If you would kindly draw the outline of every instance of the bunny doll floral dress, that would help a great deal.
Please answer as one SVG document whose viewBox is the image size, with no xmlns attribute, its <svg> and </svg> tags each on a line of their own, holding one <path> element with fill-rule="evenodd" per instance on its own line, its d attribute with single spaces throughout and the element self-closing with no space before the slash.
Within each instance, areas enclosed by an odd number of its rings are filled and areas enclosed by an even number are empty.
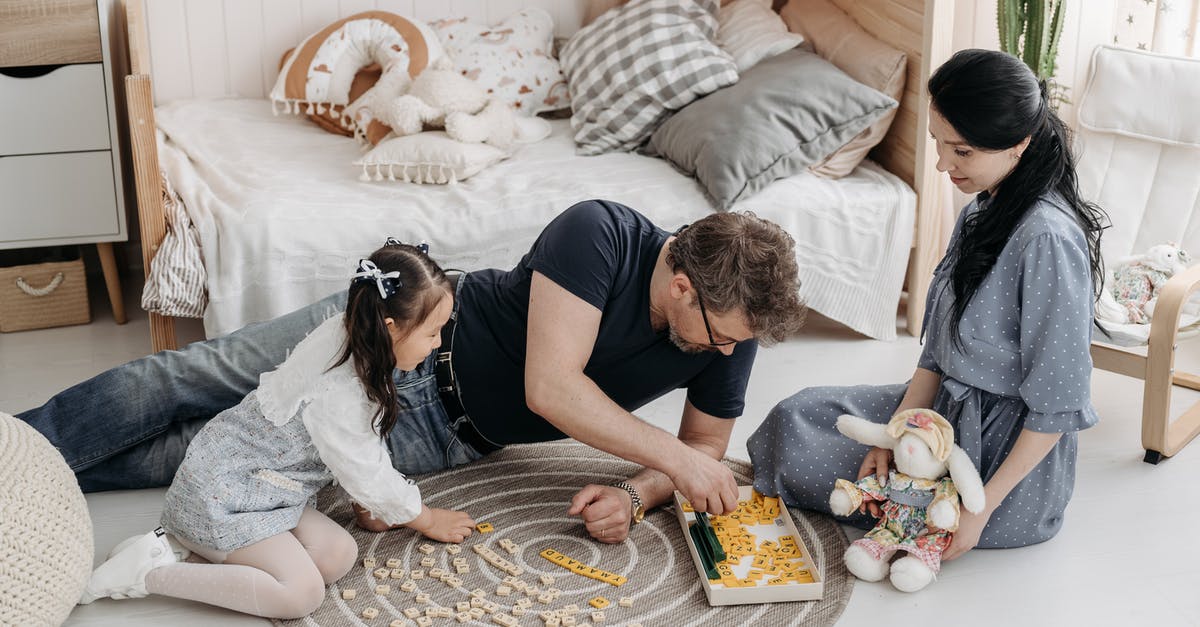
<svg viewBox="0 0 1200 627">
<path fill-rule="evenodd" d="M 1059 531 L 1074 484 L 1078 431 L 1094 425 L 1099 419 L 1090 401 L 1090 345 L 1094 303 L 1087 240 L 1066 204 L 1056 196 L 1045 196 L 1030 208 L 1014 231 L 963 313 L 960 325 L 961 347 L 950 336 L 953 294 L 950 284 L 953 261 L 949 252 L 936 269 L 927 297 L 924 346 L 917 365 L 942 377 L 932 408 L 953 424 L 957 441 L 978 469 L 985 485 L 1004 461 L 1022 429 L 1063 434 L 1052 450 L 1009 494 L 990 517 L 977 546 L 984 548 L 1020 547 L 1048 540 Z M 780 496 L 788 505 L 829 512 L 828 494 L 838 478 L 856 476 L 868 448 L 842 435 L 835 426 L 838 415 L 853 414 L 878 423 L 887 423 L 903 398 L 908 384 L 806 388 L 777 404 L 747 443 L 759 493 Z M 953 251 L 965 217 L 988 208 L 988 197 L 982 193 L 962 211 L 948 250 Z M 846 520 L 865 529 L 875 526 L 875 519 L 857 513 Z"/>
</svg>

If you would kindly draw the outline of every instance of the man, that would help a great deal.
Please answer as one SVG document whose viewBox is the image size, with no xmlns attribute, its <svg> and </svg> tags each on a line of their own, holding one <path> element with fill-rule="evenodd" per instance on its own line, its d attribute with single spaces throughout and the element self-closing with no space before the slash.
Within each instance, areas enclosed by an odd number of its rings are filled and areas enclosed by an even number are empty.
<svg viewBox="0 0 1200 627">
<path fill-rule="evenodd" d="M 426 472 L 475 459 L 503 445 L 570 437 L 644 466 L 645 470 L 617 485 L 587 485 L 573 498 L 569 513 L 581 516 L 591 536 L 603 542 L 621 542 L 645 510 L 667 501 L 676 488 L 701 511 L 724 514 L 736 508 L 737 492 L 732 473 L 721 464 L 735 419 L 740 415 L 757 344 L 778 341 L 798 329 L 803 317 L 792 239 L 778 226 L 749 214 L 713 214 L 671 235 L 628 207 L 605 201 L 587 201 L 571 207 L 549 224 L 520 263 L 511 271 L 485 270 L 464 274 L 456 285 L 455 314 L 444 330 L 439 359 L 396 379 L 413 403 L 440 401 L 445 410 L 444 434 L 413 434 L 402 419 L 388 436 L 394 464 L 404 474 Z M 342 293 L 276 320 L 251 325 L 228 336 L 136 360 L 58 394 L 44 406 L 20 415 L 60 448 L 87 491 L 169 484 L 191 437 L 208 418 L 233 405 L 257 386 L 259 375 L 276 367 L 294 345 L 331 313 L 345 306 Z M 689 391 L 677 437 L 644 423 L 629 412 L 680 386 Z M 373 527 L 369 512 L 361 513 L 360 525 Z"/>
</svg>

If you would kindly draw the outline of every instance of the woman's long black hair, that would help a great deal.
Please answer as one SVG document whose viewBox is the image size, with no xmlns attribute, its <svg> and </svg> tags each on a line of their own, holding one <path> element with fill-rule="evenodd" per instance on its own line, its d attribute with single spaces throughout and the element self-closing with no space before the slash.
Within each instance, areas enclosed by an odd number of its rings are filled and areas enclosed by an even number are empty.
<svg viewBox="0 0 1200 627">
<path fill-rule="evenodd" d="M 379 406 L 372 421 L 382 439 L 391 429 L 398 418 L 397 397 L 393 374 L 396 365 L 392 338 L 384 320 L 389 317 L 405 337 L 426 319 L 450 289 L 450 284 L 443 270 L 424 252 L 414 246 L 403 244 L 389 244 L 374 252 L 369 258 L 382 273 L 399 272 L 398 286 L 391 296 L 383 298 L 374 280 L 354 280 L 349 288 L 345 322 L 348 339 L 347 345 L 335 367 L 353 358 L 355 369 L 368 398 Z"/>
<path fill-rule="evenodd" d="M 951 335 L 960 347 L 959 325 L 965 309 L 1022 218 L 1041 196 L 1056 192 L 1072 210 L 1087 239 L 1094 292 L 1097 298 L 1103 285 L 1103 264 L 1100 253 L 1100 238 L 1108 218 L 1097 205 L 1080 198 L 1070 140 L 1070 131 L 1049 105 L 1047 88 L 1020 59 L 999 51 L 972 49 L 958 52 L 938 68 L 927 84 L 933 106 L 971 147 L 991 151 L 1007 150 L 1029 137 L 1030 142 L 1012 172 L 1000 182 L 987 208 L 965 219 L 952 253 L 954 262 L 951 279 L 954 296 Z"/>
</svg>

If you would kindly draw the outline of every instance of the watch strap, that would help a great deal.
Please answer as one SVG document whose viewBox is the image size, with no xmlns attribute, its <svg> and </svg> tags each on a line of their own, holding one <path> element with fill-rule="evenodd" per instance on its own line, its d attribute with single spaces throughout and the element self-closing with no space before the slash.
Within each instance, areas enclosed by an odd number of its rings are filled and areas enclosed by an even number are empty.
<svg viewBox="0 0 1200 627">
<path fill-rule="evenodd" d="M 611 485 L 625 491 L 631 496 L 631 518 L 634 524 L 640 522 L 639 511 L 644 511 L 644 506 L 640 495 L 635 487 L 627 481 L 620 481 Z"/>
</svg>

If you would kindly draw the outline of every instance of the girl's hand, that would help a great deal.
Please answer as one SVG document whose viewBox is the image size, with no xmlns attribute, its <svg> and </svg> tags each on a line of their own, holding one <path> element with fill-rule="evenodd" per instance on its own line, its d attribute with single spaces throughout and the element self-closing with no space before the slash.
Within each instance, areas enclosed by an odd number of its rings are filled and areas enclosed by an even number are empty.
<svg viewBox="0 0 1200 627">
<path fill-rule="evenodd" d="M 972 514 L 965 508 L 961 510 L 958 530 L 953 535 L 951 543 L 942 555 L 942 561 L 951 561 L 961 556 L 976 546 L 991 514 L 991 510 L 985 510 L 978 514 Z"/>
<path fill-rule="evenodd" d="M 355 516 L 355 522 L 358 527 L 365 530 L 376 533 L 385 531 L 390 529 L 402 527 L 402 525 L 389 525 L 382 520 L 374 517 L 372 513 L 358 504 L 353 502 L 351 503 Z"/>
<path fill-rule="evenodd" d="M 475 522 L 469 515 L 461 511 L 424 507 L 421 514 L 407 525 L 431 539 L 442 542 L 459 543 L 465 540 L 473 531 Z"/>
<path fill-rule="evenodd" d="M 884 485 L 891 467 L 892 457 L 892 451 L 888 449 L 873 447 L 866 455 L 860 467 L 857 479 L 860 480 L 872 474 L 876 475 L 881 485 Z M 876 518 L 881 518 L 883 511 L 876 501 L 864 501 L 859 508 L 859 513 L 867 513 Z"/>
</svg>

